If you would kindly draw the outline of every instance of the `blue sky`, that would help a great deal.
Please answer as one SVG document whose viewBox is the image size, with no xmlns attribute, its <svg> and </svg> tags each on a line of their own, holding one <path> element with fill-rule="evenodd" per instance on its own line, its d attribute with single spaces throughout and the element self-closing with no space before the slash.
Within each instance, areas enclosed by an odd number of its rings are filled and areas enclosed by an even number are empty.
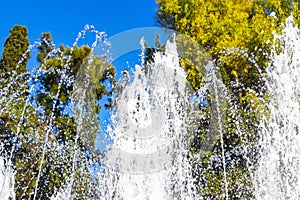
<svg viewBox="0 0 300 200">
<path fill-rule="evenodd" d="M 93 24 L 98 30 L 105 31 L 109 37 L 126 30 L 142 27 L 157 26 L 155 19 L 155 13 L 156 5 L 155 0 L 72 0 L 53 0 L 49 1 L 25 0 L 5 0 L 1 2 L 0 23 L 0 50 L 2 53 L 4 41 L 9 34 L 9 31 L 14 25 L 18 24 L 23 25 L 28 27 L 29 37 L 31 43 L 39 38 L 42 32 L 51 32 L 54 41 L 57 45 L 61 44 L 72 45 L 79 31 L 82 30 L 85 24 Z"/>
</svg>

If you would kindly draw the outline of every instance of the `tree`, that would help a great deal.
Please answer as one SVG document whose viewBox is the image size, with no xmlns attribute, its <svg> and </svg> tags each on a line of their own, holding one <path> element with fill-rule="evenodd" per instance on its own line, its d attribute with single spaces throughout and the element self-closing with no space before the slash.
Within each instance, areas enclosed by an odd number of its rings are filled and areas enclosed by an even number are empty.
<svg viewBox="0 0 300 200">
<path fill-rule="evenodd" d="M 28 71 L 26 67 L 28 59 L 30 58 L 30 54 L 28 50 L 29 47 L 28 32 L 26 27 L 18 25 L 15 25 L 11 31 L 10 29 L 10 36 L 6 39 L 1 61 L 0 62 L 0 73 L 1 77 L 0 82 L 1 99 L 0 104 L 1 108 L 0 115 L 0 133 L 1 141 L 4 145 L 4 149 L 2 153 L 4 156 L 8 156 L 11 152 L 11 151 L 15 146 L 17 142 L 15 137 L 18 131 L 17 128 L 20 121 L 19 115 L 22 113 L 22 108 L 24 108 L 25 104 L 28 86 L 26 81 L 28 80 L 29 75 Z"/>
<path fill-rule="evenodd" d="M 26 27 L 18 25 L 15 25 L 11 31 L 10 29 L 10 34 L 8 38 L 6 40 L 4 46 L 4 48 L 1 61 L 0 62 L 0 69 L 2 73 L 5 72 L 7 76 L 8 75 L 14 71 L 18 72 L 19 73 L 23 73 L 27 71 L 26 65 L 30 57 L 29 47 L 28 32 Z"/>
<path fill-rule="evenodd" d="M 247 157 L 242 147 L 255 143 L 258 122 L 262 114 L 268 115 L 263 102 L 267 97 L 263 88 L 262 73 L 267 67 L 271 50 L 276 43 L 273 38 L 273 34 L 281 31 L 285 19 L 293 12 L 295 22 L 299 23 L 299 2 L 290 0 L 273 0 L 269 1 L 259 0 L 243 0 L 233 1 L 227 0 L 223 1 L 215 0 L 210 1 L 200 0 L 158 0 L 157 21 L 162 26 L 174 30 L 191 37 L 210 54 L 220 72 L 219 76 L 226 87 L 225 100 L 220 105 L 222 117 L 223 137 L 215 137 L 214 149 L 209 151 L 202 151 L 209 136 L 215 133 L 214 129 L 207 131 L 207 127 L 215 127 L 214 122 L 206 124 L 199 119 L 199 125 L 204 127 L 199 127 L 196 132 L 192 132 L 195 139 L 191 148 L 192 153 L 198 153 L 202 157 L 201 166 L 194 165 L 198 169 L 199 181 L 201 193 L 208 198 L 224 199 L 224 174 L 227 172 L 228 193 L 230 199 L 241 198 L 251 198 L 251 184 L 245 177 L 250 177 L 247 162 L 243 157 Z M 189 59 L 183 58 L 180 65 L 186 70 L 188 79 L 196 90 L 203 84 L 201 70 L 201 66 L 196 66 Z M 207 111 L 209 120 L 218 117 L 210 112 L 216 104 L 214 91 L 207 95 L 210 102 L 210 107 Z M 219 155 L 226 156 L 225 163 L 226 169 L 225 173 L 219 162 L 223 158 Z M 253 155 L 247 155 L 251 162 L 255 162 L 255 148 Z M 225 151 L 225 155 L 222 155 L 222 147 Z"/>
<path fill-rule="evenodd" d="M 39 50 L 38 59 L 40 65 L 34 76 L 34 84 L 38 90 L 32 96 L 32 102 L 36 106 L 39 113 L 39 117 L 45 126 L 43 140 L 43 154 L 41 159 L 44 160 L 40 164 L 37 181 L 37 198 L 48 198 L 53 195 L 60 188 L 68 183 L 72 183 L 72 196 L 76 199 L 88 198 L 83 192 L 89 188 L 89 184 L 81 185 L 80 181 L 91 183 L 92 176 L 89 172 L 89 164 L 91 157 L 95 153 L 94 146 L 96 135 L 99 131 L 98 125 L 100 109 L 99 102 L 105 95 L 109 96 L 111 93 L 107 84 L 115 84 L 115 72 L 113 66 L 108 63 L 105 58 L 95 57 L 92 54 L 92 49 L 87 46 L 70 48 L 62 45 L 56 49 L 49 33 L 43 33 Z"/>
<path fill-rule="evenodd" d="M 29 72 L 27 68 L 27 63 L 30 57 L 28 36 L 27 27 L 16 25 L 10 30 L 10 34 L 5 43 L 2 58 L 0 62 L 1 82 L 1 95 L 0 129 L 1 143 L 4 144 L 4 148 L 0 155 L 6 159 L 6 164 L 11 170 L 15 170 L 15 188 L 17 188 L 17 197 L 24 198 L 19 194 L 24 191 L 30 194 L 33 183 L 31 178 L 35 176 L 33 171 L 38 163 L 38 151 L 40 143 L 38 135 L 42 132 L 39 125 L 38 116 L 33 106 L 28 102 L 29 86 Z"/>
<path fill-rule="evenodd" d="M 59 131 L 62 130 L 67 129 L 66 125 L 70 123 L 65 119 L 72 116 L 72 112 L 66 112 L 67 107 L 71 106 L 72 95 L 76 92 L 76 86 L 92 88 L 88 97 L 93 98 L 94 100 L 94 110 L 96 114 L 100 114 L 100 106 L 97 102 L 101 100 L 106 95 L 111 95 L 112 91 L 109 91 L 107 86 L 104 82 L 108 81 L 110 85 L 114 85 L 116 82 L 114 78 L 115 74 L 113 66 L 107 62 L 106 58 L 94 57 L 93 58 L 91 48 L 84 46 L 80 48 L 76 46 L 73 49 L 69 47 L 60 46 L 59 49 L 54 51 L 54 49 L 51 37 L 49 33 L 42 34 L 42 43 L 39 47 L 40 52 L 38 56 L 38 59 L 41 64 L 39 69 L 42 73 L 38 74 L 37 84 L 42 87 L 36 96 L 36 100 L 48 117 L 52 114 L 53 119 L 57 120 L 55 125 L 58 129 L 57 140 L 63 143 L 72 138 L 76 135 L 74 130 L 70 126 L 68 131 Z M 85 150 L 93 150 L 94 144 L 87 144 L 87 141 L 82 141 L 81 147 Z M 84 83 L 86 79 L 90 79 L 90 83 Z M 53 97 L 58 96 L 57 101 L 53 101 Z M 69 119 L 71 124 L 74 124 L 74 119 Z M 94 141 L 94 137 L 88 139 L 89 142 Z M 76 80 L 81 80 L 77 85 L 75 84 Z M 90 102 L 87 98 L 85 102 Z M 91 84 L 89 85 L 82 85 L 84 84 Z"/>
<path fill-rule="evenodd" d="M 246 87 L 250 87 L 257 90 L 257 81 L 259 76 L 257 68 L 263 69 L 267 66 L 268 57 L 273 41 L 273 32 L 281 29 L 281 24 L 290 13 L 294 10 L 295 18 L 299 18 L 297 1 L 286 0 L 260 1 L 250 1 L 246 0 L 232 1 L 221 1 L 215 0 L 211 1 L 195 0 L 190 1 L 180 0 L 173 1 L 171 0 L 157 0 L 159 7 L 157 14 L 158 23 L 165 27 L 175 30 L 183 34 L 188 35 L 194 39 L 215 59 L 221 62 L 222 77 L 227 85 L 231 82 L 237 82 L 242 84 Z M 240 96 L 245 95 L 245 91 L 241 91 Z M 277 16 L 275 17 L 270 14 L 274 12 Z"/>
</svg>

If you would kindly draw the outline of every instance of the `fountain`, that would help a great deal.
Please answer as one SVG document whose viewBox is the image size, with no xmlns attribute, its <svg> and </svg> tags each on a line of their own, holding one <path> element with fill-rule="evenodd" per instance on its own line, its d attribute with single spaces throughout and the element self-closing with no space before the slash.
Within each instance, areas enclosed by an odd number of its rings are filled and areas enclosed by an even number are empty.
<svg viewBox="0 0 300 200">
<path fill-rule="evenodd" d="M 4 165 L 4 161 L 3 158 L 0 157 L 0 185 L 2 186 L 0 192 L 0 199 L 1 199 L 5 200 L 10 198 L 15 199 L 14 186 L 14 174 L 10 171 L 8 171 Z"/>
<path fill-rule="evenodd" d="M 115 113 L 112 117 L 111 137 L 114 141 L 106 154 L 105 169 L 100 174 L 99 182 L 101 186 L 106 186 L 100 189 L 103 193 L 103 199 L 197 199 L 197 193 L 193 185 L 193 178 L 190 163 L 187 157 L 188 151 L 188 145 L 185 141 L 187 136 L 187 119 L 186 112 L 187 108 L 186 81 L 186 76 L 184 71 L 179 65 L 178 55 L 175 42 L 167 41 L 165 53 L 160 52 L 156 52 L 154 56 L 154 63 L 143 64 L 142 66 L 136 65 L 132 81 L 124 81 L 122 90 L 116 101 Z M 145 43 L 142 39 L 141 44 Z"/>
<path fill-rule="evenodd" d="M 98 153 L 80 150 L 80 144 L 93 146 L 95 139 L 89 134 L 99 132 L 94 93 L 99 81 L 98 73 L 103 73 L 107 66 L 105 54 L 102 58 L 103 67 L 97 68 L 99 57 L 88 57 L 82 64 L 76 75 L 68 73 L 73 66 L 68 65 L 71 55 L 79 41 L 89 31 L 97 35 L 92 47 L 92 51 L 101 43 L 109 46 L 103 32 L 99 32 L 92 26 L 88 26 L 81 32 L 67 55 L 63 50 L 45 41 L 36 42 L 28 51 L 43 43 L 52 47 L 39 67 L 33 70 L 29 76 L 28 72 L 19 75 L 13 73 L 8 84 L 1 88 L 0 115 L 10 115 L 18 126 L 12 128 L 13 136 L 9 152 L 5 142 L 0 141 L 0 200 L 15 199 L 17 195 L 24 199 L 37 199 L 41 198 L 56 200 L 81 199 L 121 199 L 125 200 L 146 199 L 237 199 L 249 198 L 262 199 L 300 199 L 300 138 L 299 133 L 300 127 L 300 78 L 300 48 L 296 44 L 300 39 L 300 32 L 293 24 L 292 19 L 288 18 L 282 36 L 275 36 L 280 42 L 280 54 L 274 53 L 265 76 L 266 90 L 269 97 L 264 101 L 268 111 L 262 114 L 258 130 L 258 145 L 248 141 L 247 130 L 244 128 L 239 106 L 219 77 L 215 61 L 206 62 L 211 58 L 203 56 L 205 52 L 187 38 L 181 38 L 184 42 L 175 43 L 175 35 L 171 36 L 163 48 L 153 54 L 153 62 L 144 60 L 145 40 L 141 39 L 140 43 L 142 47 L 141 64 L 135 65 L 133 71 L 125 71 L 122 81 L 116 86 L 111 113 L 111 121 L 107 128 L 108 138 L 105 151 Z M 195 63 L 201 63 L 197 70 L 202 72 L 203 86 L 195 92 L 187 82 L 187 75 L 180 65 L 180 57 L 186 57 Z M 207 135 L 197 152 L 191 152 L 191 144 L 199 128 L 206 129 Z M 55 74 L 59 79 L 57 87 L 52 91 L 42 88 L 41 83 L 47 75 Z M 65 64 L 62 69 L 55 69 L 46 59 L 57 57 Z M 69 127 L 65 124 L 61 125 L 64 132 L 59 132 L 57 128 L 61 118 L 73 120 L 77 127 Z M 43 96 L 50 96 L 51 101 L 47 111 L 36 95 L 38 91 Z M 72 130 L 76 133 L 73 138 L 61 142 L 56 140 L 59 134 L 66 138 Z M 20 155 L 21 163 L 14 163 L 15 152 L 23 149 L 24 153 Z M 233 145 L 225 143 L 234 136 L 242 145 Z M 22 171 L 16 167 L 30 162 L 34 159 L 29 168 Z M 54 185 L 43 184 L 55 178 L 64 180 Z M 63 92 L 68 100 L 59 104 L 59 97 Z M 12 86 L 20 87 L 21 93 L 14 92 Z M 25 143 L 30 144 L 31 150 L 26 149 Z M 234 131 L 233 136 L 227 136 L 229 131 Z M 177 34 L 176 40 L 180 39 L 183 35 Z M 200 51 L 201 58 L 194 56 Z M 253 160 L 253 155 L 260 155 Z M 203 125 L 201 120 L 208 122 Z M 211 191 L 215 185 L 216 191 Z M 24 188 L 24 182 L 28 183 Z"/>
<path fill-rule="evenodd" d="M 283 30 L 282 35 L 276 35 L 275 39 L 280 40 L 279 55 L 275 50 L 266 74 L 266 85 L 269 96 L 267 104 L 269 112 L 261 121 L 259 137 L 260 157 L 255 175 L 254 183 L 255 187 L 255 195 L 257 199 L 300 199 L 300 156 L 300 136 L 299 132 L 300 124 L 300 69 L 300 49 L 299 45 L 300 39 L 300 30 L 294 25 L 292 17 L 286 19 L 286 26 Z"/>
</svg>

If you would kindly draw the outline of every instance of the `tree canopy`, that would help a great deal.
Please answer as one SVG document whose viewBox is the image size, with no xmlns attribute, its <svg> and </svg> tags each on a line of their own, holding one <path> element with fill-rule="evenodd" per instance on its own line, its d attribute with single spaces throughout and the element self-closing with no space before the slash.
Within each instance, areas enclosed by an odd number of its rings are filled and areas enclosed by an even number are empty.
<svg viewBox="0 0 300 200">
<path fill-rule="evenodd" d="M 157 22 L 163 27 L 172 29 L 193 39 L 212 57 L 215 65 L 219 70 L 219 77 L 225 85 L 224 89 L 222 85 L 218 86 L 218 94 L 211 93 L 209 97 L 211 106 L 204 108 L 206 114 L 201 117 L 195 117 L 191 134 L 194 139 L 192 143 L 191 152 L 201 158 L 200 164 L 195 164 L 195 176 L 199 176 L 198 183 L 200 192 L 205 198 L 212 199 L 251 199 L 251 171 L 248 170 L 249 164 L 254 163 L 257 158 L 255 143 L 258 136 L 258 124 L 262 115 L 268 116 L 264 102 L 268 101 L 268 95 L 265 90 L 263 78 L 263 73 L 268 66 L 272 49 L 277 49 L 278 42 L 274 38 L 274 34 L 280 33 L 287 17 L 292 14 L 295 22 L 299 24 L 299 2 L 292 0 L 239 0 L 235 1 L 229 0 L 222 1 L 218 0 L 156 0 L 158 5 L 157 14 Z M 196 66 L 183 56 L 181 60 L 181 65 L 187 72 L 188 80 L 195 89 L 200 88 L 203 83 L 201 71 L 202 66 Z M 215 94 L 224 99 L 220 103 L 223 133 L 214 139 L 213 149 L 204 148 L 211 142 L 211 135 L 215 134 L 215 129 L 209 130 L 209 127 L 214 127 L 215 120 L 218 116 L 213 114 L 216 105 Z M 252 155 L 244 152 L 247 147 L 251 148 Z M 227 197 L 224 196 L 224 190 L 227 186 L 228 192 Z M 224 162 L 220 164 L 221 160 L 226 155 Z M 224 182 L 229 183 L 225 188 Z M 199 128 L 194 128 L 197 123 Z M 252 158 L 247 160 L 244 158 Z"/>
</svg>

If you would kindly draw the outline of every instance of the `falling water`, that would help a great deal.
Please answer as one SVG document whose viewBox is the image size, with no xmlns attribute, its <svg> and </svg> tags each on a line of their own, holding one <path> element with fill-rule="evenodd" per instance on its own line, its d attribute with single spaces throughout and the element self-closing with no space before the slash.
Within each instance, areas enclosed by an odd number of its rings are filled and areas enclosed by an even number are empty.
<svg viewBox="0 0 300 200">
<path fill-rule="evenodd" d="M 275 53 L 269 66 L 267 72 L 266 84 L 269 97 L 267 105 L 269 112 L 261 123 L 260 139 L 259 143 L 260 149 L 260 158 L 255 175 L 255 195 L 257 199 L 300 199 L 300 133 L 300 78 L 300 32 L 298 28 L 294 26 L 293 20 L 290 16 L 286 21 L 286 26 L 283 31 L 282 35 L 276 36 L 280 43 L 280 54 Z"/>
<path fill-rule="evenodd" d="M 204 78 L 206 85 L 210 87 L 211 92 L 214 97 L 215 98 L 213 102 L 214 106 L 215 114 L 212 116 L 216 118 L 217 128 L 216 132 L 220 135 L 219 136 L 221 145 L 221 159 L 223 176 L 224 194 L 226 200 L 228 200 L 228 185 L 227 178 L 226 165 L 225 150 L 223 137 L 224 133 L 223 121 L 224 113 L 222 110 L 222 106 L 224 106 L 224 98 L 230 98 L 227 94 L 226 88 L 222 81 L 221 80 L 217 75 L 218 70 L 213 62 L 209 62 L 205 67 L 206 67 L 207 74 Z"/>
<path fill-rule="evenodd" d="M 0 198 L 1 200 L 5 200 L 10 198 L 15 199 L 14 186 L 14 174 L 5 167 L 3 158 L 0 157 L 0 187 L 1 185 L 0 194 Z"/>
<path fill-rule="evenodd" d="M 187 100 L 185 79 L 186 81 L 186 74 L 180 66 L 175 42 L 167 41 L 165 53 L 159 52 L 155 53 L 153 64 L 136 65 L 132 81 L 128 75 L 122 86 L 121 93 L 117 98 L 115 108 L 115 113 L 112 118 L 113 124 L 110 131 L 114 142 L 113 143 L 106 155 L 105 168 L 99 175 L 101 197 L 104 199 L 126 199 L 130 200 L 139 199 L 197 199 L 197 193 L 193 185 L 193 178 L 191 172 L 191 166 L 187 158 L 188 146 L 186 142 L 187 137 L 186 120 Z"/>
</svg>

